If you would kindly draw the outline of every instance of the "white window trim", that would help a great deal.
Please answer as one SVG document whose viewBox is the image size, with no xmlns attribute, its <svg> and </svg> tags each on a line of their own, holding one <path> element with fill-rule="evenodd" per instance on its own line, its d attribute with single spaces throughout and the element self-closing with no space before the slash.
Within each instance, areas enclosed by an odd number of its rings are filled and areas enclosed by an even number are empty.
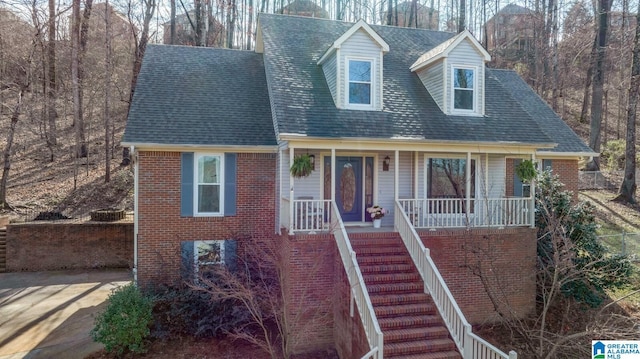
<svg viewBox="0 0 640 359">
<path fill-rule="evenodd" d="M 193 209 L 194 217 L 220 217 L 224 216 L 224 209 L 225 171 L 224 153 L 194 153 L 194 163 L 193 168 L 194 172 L 193 177 L 194 184 L 193 201 Z M 218 157 L 220 162 L 220 171 L 219 175 L 220 191 L 219 200 L 220 198 L 219 212 L 202 212 L 198 211 L 198 162 L 201 157 Z"/>
<path fill-rule="evenodd" d="M 375 109 L 375 105 L 377 93 L 376 73 L 377 64 L 375 58 L 361 57 L 349 56 L 345 56 L 345 83 L 344 88 L 345 92 L 344 94 L 345 108 L 349 109 L 362 110 L 371 110 Z M 350 82 L 349 75 L 349 66 L 351 60 L 358 61 L 370 62 L 371 66 L 370 99 L 370 104 L 354 104 L 350 103 L 349 98 L 349 86 Z M 355 83 L 367 83 L 365 82 L 359 82 L 359 81 Z"/>
<path fill-rule="evenodd" d="M 425 154 L 423 162 L 423 176 L 424 180 L 423 183 L 424 187 L 423 188 L 424 198 L 429 199 L 428 195 L 429 183 L 429 178 L 428 174 L 429 168 L 429 159 L 467 159 L 466 155 L 450 154 L 433 154 Z M 480 168 L 480 156 L 476 155 L 472 155 L 470 159 L 476 163 L 474 176 L 475 180 L 474 186 L 475 190 L 474 197 L 471 197 L 472 201 L 474 199 L 479 200 L 480 180 L 479 176 Z"/>
<path fill-rule="evenodd" d="M 477 66 L 462 65 L 456 64 L 451 65 L 450 78 L 451 79 L 450 84 L 451 92 L 450 105 L 452 114 L 461 115 L 479 115 L 478 106 L 478 89 L 479 91 L 478 82 L 479 70 Z M 460 69 L 471 70 L 474 72 L 473 77 L 473 97 L 472 102 L 473 106 L 472 110 L 460 109 L 455 108 L 455 92 L 456 88 L 454 84 L 455 83 L 454 78 L 456 69 Z"/>
<path fill-rule="evenodd" d="M 193 243 L 193 250 L 194 256 L 193 260 L 194 270 L 194 274 L 198 274 L 200 265 L 223 265 L 226 263 L 225 248 L 225 240 L 194 240 Z M 220 262 L 217 263 L 213 262 L 207 263 L 203 263 L 199 262 L 198 257 L 198 245 L 202 243 L 208 244 L 213 243 L 218 243 L 220 250 Z"/>
</svg>

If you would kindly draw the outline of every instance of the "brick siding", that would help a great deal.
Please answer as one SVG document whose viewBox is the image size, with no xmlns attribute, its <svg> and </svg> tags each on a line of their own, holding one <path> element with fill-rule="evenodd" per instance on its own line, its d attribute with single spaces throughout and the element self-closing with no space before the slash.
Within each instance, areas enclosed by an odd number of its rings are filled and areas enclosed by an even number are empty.
<svg viewBox="0 0 640 359">
<path fill-rule="evenodd" d="M 241 238 L 250 237 L 261 240 L 275 240 L 274 230 L 275 206 L 275 181 L 276 175 L 275 154 L 239 153 L 237 157 L 237 211 L 235 216 L 217 217 L 180 217 L 180 198 L 181 158 L 179 152 L 159 152 L 143 151 L 138 154 L 139 177 L 138 194 L 138 281 L 142 286 L 154 282 L 172 283 L 180 279 L 181 263 L 180 243 L 184 241 L 203 240 L 240 239 L 238 247 L 242 248 Z"/>
<path fill-rule="evenodd" d="M 565 185 L 565 189 L 573 192 L 573 197 L 574 201 L 577 201 L 579 180 L 579 165 L 577 160 L 572 160 L 552 159 L 552 173 L 558 175 L 561 182 Z M 506 161 L 506 176 L 505 180 L 506 196 L 514 196 L 514 185 L 515 163 L 516 159 L 508 158 Z"/>
<path fill-rule="evenodd" d="M 292 236 L 284 235 L 280 237 L 279 247 L 283 252 L 285 275 L 285 294 L 291 328 L 293 349 L 295 353 L 315 352 L 334 348 L 334 325 L 333 302 L 335 293 L 330 288 L 335 288 L 334 281 L 334 259 L 338 256 L 335 241 L 332 235 L 323 234 L 310 236 L 300 235 Z"/>
<path fill-rule="evenodd" d="M 13 272 L 20 271 L 37 271 L 71 269 L 113 268 L 133 268 L 133 223 L 128 223 L 42 223 L 12 224 L 7 226 L 7 271 Z"/>
<path fill-rule="evenodd" d="M 528 228 L 510 228 L 508 229 L 493 229 L 420 231 L 420 235 L 426 247 L 430 249 L 431 256 L 455 299 L 470 323 L 475 324 L 496 321 L 498 317 L 488 293 L 500 302 L 506 301 L 519 317 L 529 314 L 535 309 L 536 287 L 535 283 L 536 237 L 536 229 Z M 484 285 L 480 278 L 479 273 L 487 280 Z"/>
</svg>

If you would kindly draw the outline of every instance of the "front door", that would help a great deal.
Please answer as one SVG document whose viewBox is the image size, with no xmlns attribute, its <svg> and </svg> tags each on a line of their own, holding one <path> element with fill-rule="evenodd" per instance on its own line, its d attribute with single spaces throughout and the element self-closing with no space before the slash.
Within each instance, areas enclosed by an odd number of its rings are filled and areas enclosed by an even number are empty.
<svg viewBox="0 0 640 359">
<path fill-rule="evenodd" d="M 359 222 L 366 221 L 369 216 L 364 216 L 365 206 L 371 205 L 372 199 L 373 175 L 372 177 L 373 158 L 369 157 L 356 157 L 336 156 L 336 181 L 335 185 L 336 199 L 336 204 L 344 222 Z M 325 159 L 325 199 L 331 199 L 331 157 L 326 156 Z M 366 162 L 368 171 L 365 173 L 362 162 Z M 366 205 L 363 200 L 363 196 L 367 201 Z M 366 185 L 366 191 L 363 187 L 363 183 Z M 363 181 L 363 174 L 366 180 Z"/>
</svg>

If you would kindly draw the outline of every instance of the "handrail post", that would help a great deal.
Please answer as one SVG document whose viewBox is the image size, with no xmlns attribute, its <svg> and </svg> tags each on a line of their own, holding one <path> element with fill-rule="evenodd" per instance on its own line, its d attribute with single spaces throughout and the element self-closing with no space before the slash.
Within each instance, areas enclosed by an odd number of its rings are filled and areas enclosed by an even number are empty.
<svg viewBox="0 0 640 359">
<path fill-rule="evenodd" d="M 516 352 L 512 350 L 509 353 L 509 359 L 517 359 L 518 356 Z"/>
<path fill-rule="evenodd" d="M 462 355 L 464 359 L 473 359 L 473 345 L 471 345 L 472 339 L 470 335 L 471 333 L 470 325 L 466 324 L 465 326 L 463 342 L 463 351 Z"/>
</svg>

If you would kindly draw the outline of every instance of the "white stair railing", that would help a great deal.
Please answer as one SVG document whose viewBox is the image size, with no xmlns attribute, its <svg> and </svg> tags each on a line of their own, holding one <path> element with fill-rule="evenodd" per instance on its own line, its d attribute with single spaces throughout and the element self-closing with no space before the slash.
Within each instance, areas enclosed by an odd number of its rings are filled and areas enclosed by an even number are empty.
<svg viewBox="0 0 640 359">
<path fill-rule="evenodd" d="M 517 359 L 517 352 L 511 351 L 508 355 L 498 349 L 472 332 L 472 327 L 467 321 L 430 256 L 429 250 L 425 247 L 410 221 L 399 200 L 395 200 L 395 209 L 394 224 L 404 243 L 425 284 L 425 293 L 430 294 L 458 349 L 465 359 Z"/>
<path fill-rule="evenodd" d="M 358 310 L 370 348 L 371 350 L 361 359 L 383 359 L 383 335 L 378 322 L 358 264 L 356 258 L 356 254 L 351 245 L 338 209 L 335 203 L 331 201 L 331 224 L 332 232 L 335 238 L 341 259 L 346 272 L 351 290 L 350 311 L 352 318 L 354 314 L 354 302 Z"/>
</svg>

